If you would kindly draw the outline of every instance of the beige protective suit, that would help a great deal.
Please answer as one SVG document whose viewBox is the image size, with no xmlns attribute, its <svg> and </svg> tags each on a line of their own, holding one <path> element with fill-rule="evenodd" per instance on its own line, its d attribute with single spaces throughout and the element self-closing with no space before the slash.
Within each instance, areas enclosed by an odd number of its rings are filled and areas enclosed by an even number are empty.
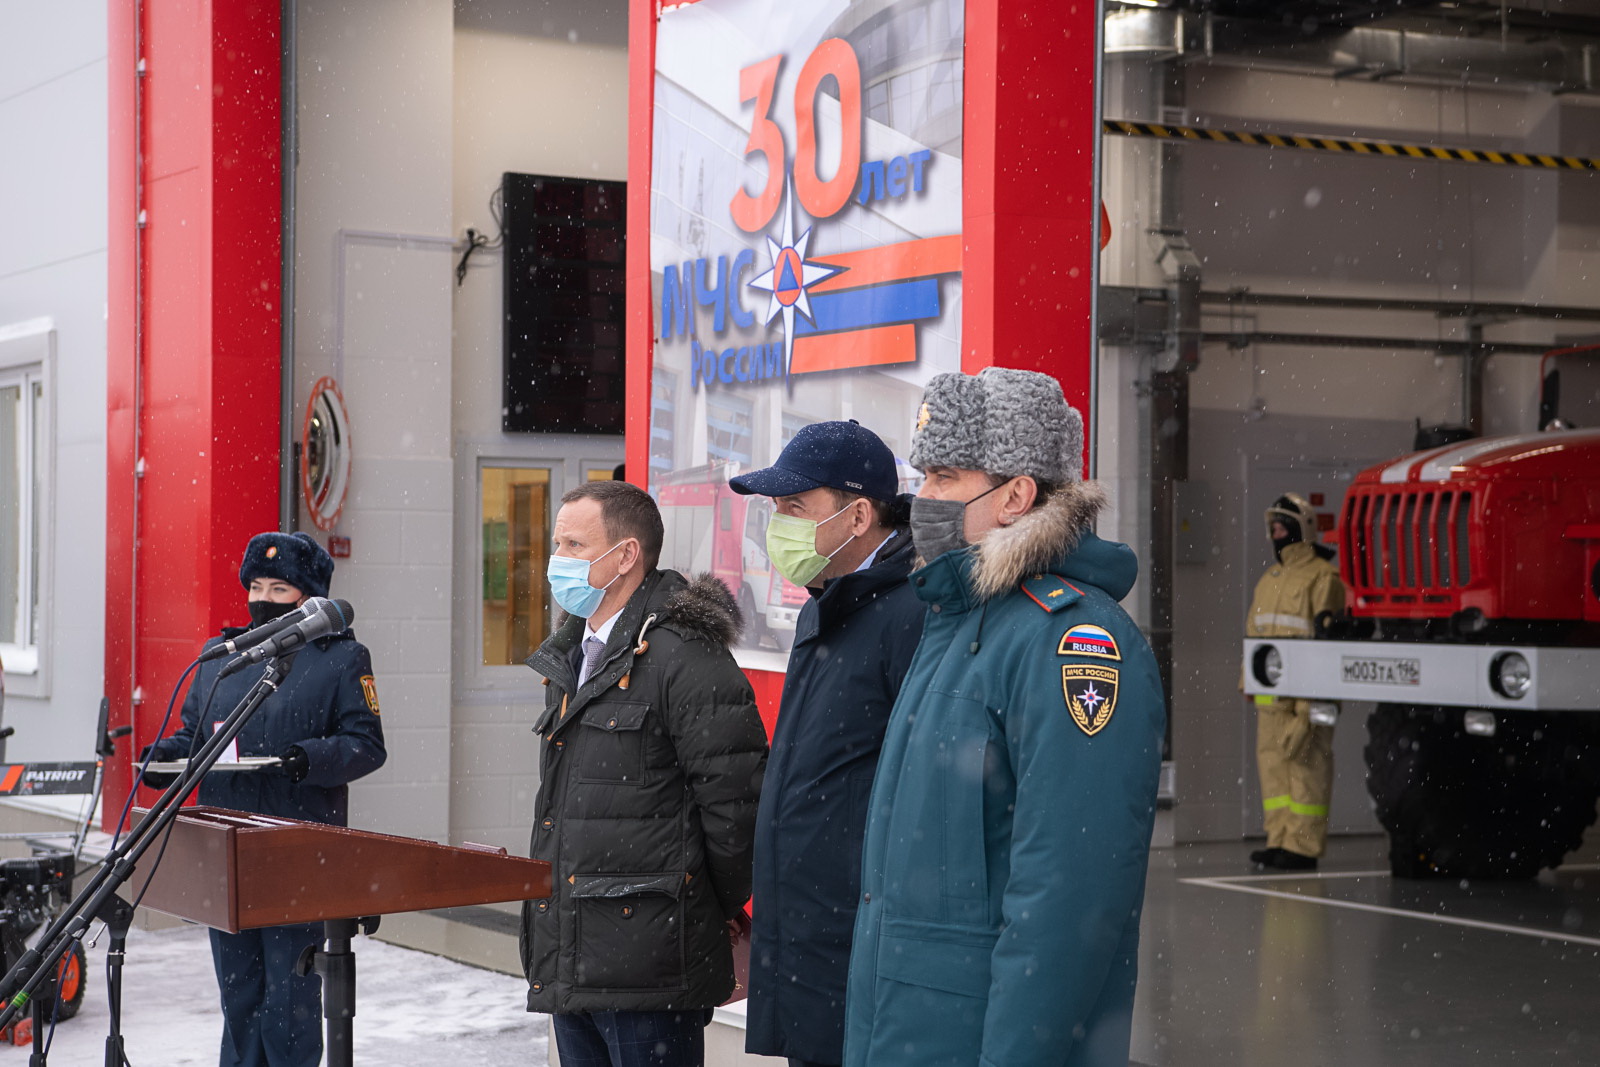
<svg viewBox="0 0 1600 1067">
<path fill-rule="evenodd" d="M 1332 727 L 1311 723 L 1311 701 L 1255 696 L 1258 714 L 1257 759 L 1269 848 L 1282 848 L 1308 857 L 1321 857 L 1325 847 L 1333 776 Z M 1316 614 L 1325 610 L 1341 612 L 1345 602 L 1344 589 L 1335 566 L 1317 554 L 1312 544 L 1300 542 L 1283 547 L 1279 560 L 1259 579 L 1248 616 L 1246 632 L 1249 637 L 1312 638 Z"/>
</svg>

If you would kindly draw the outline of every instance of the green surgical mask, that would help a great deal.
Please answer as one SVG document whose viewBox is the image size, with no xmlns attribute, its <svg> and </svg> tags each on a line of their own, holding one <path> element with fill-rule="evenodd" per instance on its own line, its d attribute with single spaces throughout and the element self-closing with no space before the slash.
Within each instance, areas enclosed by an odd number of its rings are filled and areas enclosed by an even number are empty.
<svg viewBox="0 0 1600 1067">
<path fill-rule="evenodd" d="M 854 539 L 854 534 L 826 557 L 816 552 L 816 531 L 819 526 L 836 518 L 853 506 L 853 502 L 822 521 L 781 514 L 773 515 L 766 530 L 766 548 L 769 559 L 782 576 L 795 585 L 807 586 L 824 570 L 834 555 Z"/>
</svg>

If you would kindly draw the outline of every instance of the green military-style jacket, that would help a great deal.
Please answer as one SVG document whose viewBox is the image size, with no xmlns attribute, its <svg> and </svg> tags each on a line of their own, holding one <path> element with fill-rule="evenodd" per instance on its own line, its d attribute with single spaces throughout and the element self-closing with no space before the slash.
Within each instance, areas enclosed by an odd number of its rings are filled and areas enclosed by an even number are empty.
<svg viewBox="0 0 1600 1067">
<path fill-rule="evenodd" d="M 1139 923 L 1166 717 L 1157 668 L 1145 639 L 1117 602 L 1132 586 L 1138 567 L 1129 548 L 1097 538 L 1088 528 L 1105 499 L 1098 485 L 1071 484 L 1012 526 L 991 532 L 981 546 L 948 553 L 912 574 L 913 589 L 929 605 L 923 636 L 891 716 L 872 795 L 847 1000 L 845 1067 L 1012 1067 L 1127 1064 L 1135 984 Z"/>
</svg>

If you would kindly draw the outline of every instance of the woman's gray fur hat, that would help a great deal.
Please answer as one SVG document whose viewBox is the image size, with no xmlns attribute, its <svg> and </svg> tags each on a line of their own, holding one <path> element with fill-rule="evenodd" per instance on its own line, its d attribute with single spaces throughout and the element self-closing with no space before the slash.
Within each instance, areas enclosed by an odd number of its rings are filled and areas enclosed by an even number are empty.
<svg viewBox="0 0 1600 1067">
<path fill-rule="evenodd" d="M 1049 374 L 991 366 L 974 375 L 946 373 L 935 376 L 926 387 L 913 436 L 909 463 L 920 470 L 938 467 L 978 470 L 1005 477 L 1028 476 L 1057 485 L 1079 480 L 1083 462 L 1083 421 L 1080 413 L 1066 402 L 1059 382 Z"/>
</svg>

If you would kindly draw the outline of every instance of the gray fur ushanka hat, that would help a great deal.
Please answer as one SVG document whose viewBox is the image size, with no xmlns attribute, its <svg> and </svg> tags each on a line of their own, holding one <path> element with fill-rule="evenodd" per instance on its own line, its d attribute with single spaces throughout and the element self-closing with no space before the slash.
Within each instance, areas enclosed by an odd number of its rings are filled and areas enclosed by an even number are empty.
<svg viewBox="0 0 1600 1067">
<path fill-rule="evenodd" d="M 1066 402 L 1058 380 L 1044 373 L 991 366 L 974 375 L 947 373 L 935 376 L 925 389 L 908 462 L 920 470 L 938 467 L 978 470 L 1005 477 L 1028 476 L 1059 486 L 1079 479 L 1083 461 L 1083 421 L 1080 413 Z"/>
</svg>

